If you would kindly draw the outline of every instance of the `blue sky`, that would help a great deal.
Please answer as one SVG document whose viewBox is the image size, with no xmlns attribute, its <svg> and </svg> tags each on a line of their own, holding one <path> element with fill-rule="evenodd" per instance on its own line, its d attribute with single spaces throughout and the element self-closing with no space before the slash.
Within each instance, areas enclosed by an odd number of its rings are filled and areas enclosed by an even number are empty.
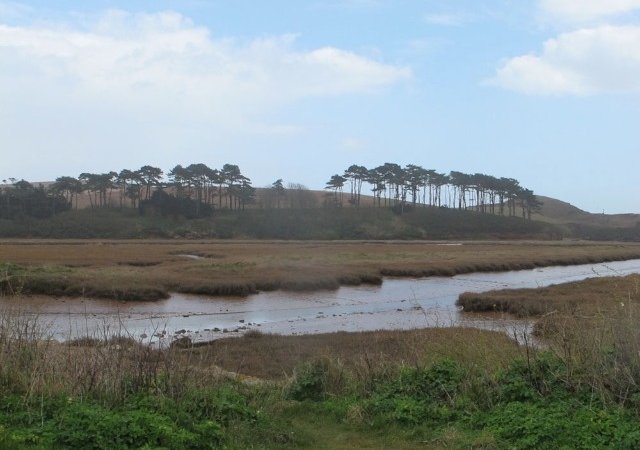
<svg viewBox="0 0 640 450">
<path fill-rule="evenodd" d="M 640 212 L 640 126 L 640 0 L 454 0 L 392 1 L 388 0 L 234 1 L 57 1 L 0 2 L 0 179 L 13 177 L 47 181 L 57 176 L 156 165 L 166 170 L 179 163 L 203 162 L 213 167 L 235 162 L 260 187 L 280 178 L 321 189 L 330 176 L 355 163 L 371 167 L 387 162 L 412 163 L 444 172 L 452 170 L 513 177 L 539 194 L 556 197 L 593 212 Z"/>
</svg>

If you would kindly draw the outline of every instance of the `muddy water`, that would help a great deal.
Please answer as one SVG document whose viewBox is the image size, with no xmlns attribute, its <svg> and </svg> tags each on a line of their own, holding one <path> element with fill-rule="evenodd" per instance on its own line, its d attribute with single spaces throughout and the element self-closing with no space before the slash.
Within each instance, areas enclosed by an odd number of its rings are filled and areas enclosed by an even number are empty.
<svg viewBox="0 0 640 450">
<path fill-rule="evenodd" d="M 101 337 L 115 333 L 125 333 L 142 340 L 166 342 L 178 336 L 187 335 L 196 340 L 207 340 L 239 334 L 251 329 L 280 334 L 298 334 L 385 329 L 405 329 L 459 325 L 511 331 L 529 325 L 498 314 L 474 314 L 461 312 L 454 302 L 462 292 L 471 291 L 478 292 L 508 288 L 532 288 L 602 276 L 620 276 L 640 272 L 640 260 L 494 273 L 477 273 L 448 277 L 435 277 L 416 279 L 386 278 L 382 286 L 343 287 L 335 291 L 324 291 L 308 293 L 264 292 L 245 298 L 208 297 L 174 294 L 169 299 L 155 302 L 124 302 L 89 299 L 63 299 L 43 297 L 0 298 L 0 308 L 12 308 L 20 314 L 36 315 L 51 337 L 61 340 L 83 336 Z"/>
</svg>

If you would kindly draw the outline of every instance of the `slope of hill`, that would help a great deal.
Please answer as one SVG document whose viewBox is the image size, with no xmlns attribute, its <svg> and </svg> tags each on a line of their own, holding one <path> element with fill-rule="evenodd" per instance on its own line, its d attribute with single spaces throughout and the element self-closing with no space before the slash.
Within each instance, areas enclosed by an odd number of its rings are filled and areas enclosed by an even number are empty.
<svg viewBox="0 0 640 450">
<path fill-rule="evenodd" d="M 73 211 L 39 222 L 27 217 L 10 220 L 0 220 L 0 237 L 134 237 L 159 236 L 246 237 L 314 239 L 415 239 L 548 238 L 557 239 L 563 237 L 594 240 L 640 241 L 640 214 L 622 214 L 610 215 L 589 213 L 563 201 L 548 197 L 537 196 L 543 206 L 532 217 L 534 223 L 522 224 L 519 210 L 516 217 L 478 213 L 474 207 L 466 211 L 444 208 L 405 208 L 402 215 L 396 215 L 388 208 L 374 208 L 374 199 L 364 191 L 361 200 L 361 208 L 353 208 L 349 201 L 350 194 L 308 189 L 301 185 L 286 189 L 286 194 L 278 197 L 271 189 L 257 187 L 255 203 L 246 205 L 247 212 L 229 211 L 229 197 L 223 192 L 214 192 L 209 209 L 216 211 L 213 217 L 206 221 L 194 220 L 198 215 L 190 213 L 188 208 L 169 211 L 156 209 L 164 202 L 143 206 L 140 214 L 118 188 L 107 192 L 99 203 L 97 197 L 84 192 L 74 198 Z M 94 210 L 90 205 L 98 203 L 110 206 L 106 212 L 99 208 Z M 190 230 L 194 223 L 205 229 Z M 307 218 L 310 209 L 318 212 Z M 308 211 L 300 216 L 299 210 Z M 325 220 L 324 216 L 337 220 Z"/>
<path fill-rule="evenodd" d="M 538 198 L 543 204 L 539 213 L 534 215 L 535 219 L 552 223 L 561 224 L 575 224 L 587 226 L 614 228 L 629 228 L 638 226 L 640 222 L 640 214 L 595 214 L 584 211 L 566 202 L 552 198 L 543 196 L 538 196 Z"/>
<path fill-rule="evenodd" d="M 575 224 L 589 226 L 619 228 L 629 228 L 638 226 L 640 222 L 640 214 L 596 214 L 587 212 L 565 201 L 545 196 L 538 195 L 537 198 L 542 204 L 540 211 L 533 214 L 533 219 L 555 224 Z M 322 207 L 327 201 L 331 202 L 334 195 L 332 191 L 324 190 L 310 190 L 301 186 L 301 189 L 288 189 L 287 192 L 291 198 L 282 198 L 282 207 Z M 274 202 L 269 189 L 258 187 L 256 191 L 256 204 L 246 206 L 250 209 L 262 208 Z M 119 189 L 114 189 L 108 193 L 107 204 L 111 207 L 131 207 L 131 201 L 123 197 Z M 88 192 L 82 192 L 73 203 L 77 209 L 83 209 L 91 207 L 92 203 Z M 370 207 L 374 205 L 374 199 L 367 190 L 363 190 L 361 197 L 361 206 Z M 49 186 L 53 182 L 34 182 L 34 186 Z M 343 197 L 343 203 L 348 206 L 349 192 L 344 192 Z M 9 186 L 0 184 L 1 189 Z M 170 187 L 167 192 L 173 192 Z M 295 203 L 304 203 L 299 206 Z"/>
</svg>

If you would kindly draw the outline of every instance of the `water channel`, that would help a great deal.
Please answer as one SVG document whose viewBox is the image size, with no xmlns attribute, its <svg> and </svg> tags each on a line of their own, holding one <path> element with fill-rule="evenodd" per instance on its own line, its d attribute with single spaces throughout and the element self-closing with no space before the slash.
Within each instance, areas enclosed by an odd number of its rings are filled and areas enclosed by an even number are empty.
<svg viewBox="0 0 640 450">
<path fill-rule="evenodd" d="M 197 342 L 241 334 L 251 329 L 288 335 L 345 331 L 359 331 L 383 329 L 406 329 L 451 326 L 470 326 L 491 329 L 509 330 L 516 326 L 529 326 L 506 315 L 465 313 L 454 304 L 460 294 L 467 291 L 478 292 L 509 288 L 533 288 L 603 276 L 621 276 L 640 272 L 640 260 L 626 261 L 492 273 L 474 273 L 451 277 L 407 278 L 386 278 L 381 286 L 343 287 L 337 290 L 305 293 L 276 291 L 259 293 L 246 298 L 228 297 L 210 297 L 176 294 L 165 300 L 150 302 L 123 302 L 110 300 L 39 297 L 0 297 L 0 309 L 22 315 L 35 316 L 47 335 L 60 341 L 83 336 L 100 337 L 116 334 L 126 334 L 139 340 L 150 342 L 168 342 L 177 337 L 187 335 Z"/>
</svg>

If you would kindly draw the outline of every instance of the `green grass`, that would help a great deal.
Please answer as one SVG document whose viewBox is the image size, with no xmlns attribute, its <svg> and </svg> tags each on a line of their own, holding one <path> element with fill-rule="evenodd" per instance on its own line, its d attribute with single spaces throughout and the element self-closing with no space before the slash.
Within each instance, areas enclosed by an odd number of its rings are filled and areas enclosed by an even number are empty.
<svg viewBox="0 0 640 450">
<path fill-rule="evenodd" d="M 107 406 L 96 401 L 64 396 L 26 400 L 19 396 L 5 396 L 0 401 L 0 447 L 3 443 L 8 448 L 54 448 L 121 449 L 138 448 L 197 449 L 218 448 L 224 445 L 243 449 L 248 444 L 263 442 L 267 445 L 285 443 L 293 439 L 285 423 L 260 411 L 252 402 L 258 394 L 243 392 L 242 387 L 229 384 L 206 389 L 190 390 L 178 401 L 163 396 L 141 393 L 132 397 L 121 405 Z"/>
<path fill-rule="evenodd" d="M 370 394 L 363 396 L 318 397 L 317 373 L 304 372 L 292 394 L 300 399 L 301 390 L 308 392 L 306 405 L 318 415 L 332 416 L 337 423 L 351 423 L 353 428 L 371 436 L 383 436 L 415 443 L 423 443 L 432 448 L 510 448 L 527 449 L 550 448 L 637 448 L 640 444 L 639 418 L 635 413 L 616 406 L 607 406 L 596 401 L 588 390 L 575 391 L 565 381 L 566 369 L 560 360 L 548 354 L 540 354 L 532 361 L 516 360 L 506 370 L 485 374 L 473 374 L 460 364 L 447 359 L 423 369 L 405 368 L 393 379 L 375 384 Z M 309 406 L 312 398 L 316 399 L 315 406 Z"/>
<path fill-rule="evenodd" d="M 607 448 L 634 449 L 640 446 L 640 421 L 635 412 L 596 401 L 588 390 L 575 391 L 565 383 L 566 369 L 558 358 L 543 353 L 528 361 L 517 359 L 507 369 L 481 374 L 472 372 L 462 364 L 445 359 L 425 368 L 404 367 L 393 377 L 376 381 L 368 392 L 348 392 L 335 396 L 323 389 L 324 368 L 318 365 L 315 371 L 301 371 L 284 392 L 278 385 L 246 385 L 229 382 L 206 388 L 190 388 L 178 399 L 148 392 L 136 392 L 120 404 L 62 395 L 29 397 L 18 394 L 0 395 L 0 448 L 75 448 L 98 449 L 161 448 L 175 449 L 243 448 L 388 448 L 405 449 L 424 448 L 531 449 L 554 448 L 580 449 Z"/>
<path fill-rule="evenodd" d="M 348 361 L 349 352 L 327 351 L 326 355 L 301 358 L 290 376 L 268 380 L 221 374 L 201 352 L 208 348 L 154 350 L 130 339 L 86 340 L 67 345 L 31 339 L 39 334 L 17 318 L 0 323 L 0 449 L 45 449 L 68 448 L 105 449 L 254 449 L 345 449 L 349 448 L 454 449 L 638 448 L 640 444 L 640 383 L 624 383 L 625 399 L 613 382 L 625 363 L 622 356 L 638 359 L 638 352 L 626 353 L 617 347 L 603 349 L 601 378 L 609 383 L 595 383 L 589 360 L 580 365 L 555 351 L 538 351 L 534 348 L 520 348 L 498 333 L 469 329 L 472 350 L 457 348 L 461 342 L 450 338 L 448 347 L 421 345 L 417 333 L 408 333 L 400 343 L 412 353 L 422 351 L 422 358 L 364 358 L 361 363 Z M 368 342 L 373 354 L 380 350 L 396 356 L 391 340 L 373 339 L 369 333 L 354 336 Z M 464 329 L 431 335 L 445 343 L 446 336 L 465 335 Z M 496 352 L 494 363 L 475 355 Z M 345 334 L 336 337 L 345 342 L 352 337 Z M 263 342 L 264 336 L 243 339 Z M 578 342 L 589 348 L 585 338 Z"/>
</svg>

